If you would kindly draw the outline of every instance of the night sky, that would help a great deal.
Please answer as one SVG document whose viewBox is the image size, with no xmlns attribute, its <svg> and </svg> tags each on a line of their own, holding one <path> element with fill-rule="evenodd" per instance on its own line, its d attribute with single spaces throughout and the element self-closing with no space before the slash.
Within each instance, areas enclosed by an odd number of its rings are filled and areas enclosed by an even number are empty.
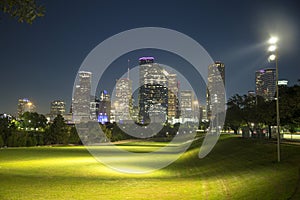
<svg viewBox="0 0 300 200">
<path fill-rule="evenodd" d="M 226 69 L 226 92 L 228 98 L 236 93 L 245 94 L 249 90 L 255 90 L 255 71 L 264 67 L 275 67 L 273 63 L 267 63 L 268 54 L 266 42 L 271 35 L 279 36 L 279 78 L 288 79 L 290 85 L 295 84 L 300 77 L 300 18 L 299 5 L 296 1 L 238 1 L 224 0 L 216 1 L 212 0 L 206 1 L 94 1 L 50 0 L 37 2 L 46 6 L 46 14 L 44 18 L 39 18 L 31 25 L 19 23 L 10 17 L 0 14 L 0 63 L 1 71 L 0 86 L 1 96 L 0 113 L 7 113 L 16 114 L 18 98 L 28 97 L 36 104 L 38 112 L 45 114 L 49 112 L 50 102 L 57 99 L 66 101 L 68 110 L 70 105 L 74 80 L 81 64 L 90 51 L 101 42 L 113 35 L 126 30 L 141 27 L 162 27 L 172 29 L 184 33 L 199 42 L 208 52 L 214 60 L 219 60 L 225 63 Z M 114 69 L 120 66 L 120 71 L 126 71 L 127 59 L 131 60 L 130 66 L 138 65 L 136 58 L 146 52 L 136 52 L 138 53 L 124 56 L 115 62 Z M 168 56 L 154 52 L 157 62 L 163 62 L 163 64 L 174 64 L 174 60 L 168 60 Z M 110 79 L 115 81 L 115 75 L 111 75 Z"/>
</svg>

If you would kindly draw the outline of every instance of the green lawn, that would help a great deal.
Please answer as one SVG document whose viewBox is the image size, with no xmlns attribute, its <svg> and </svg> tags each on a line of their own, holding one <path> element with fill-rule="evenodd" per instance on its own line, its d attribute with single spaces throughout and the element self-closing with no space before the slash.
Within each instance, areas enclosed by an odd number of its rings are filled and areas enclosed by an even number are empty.
<svg viewBox="0 0 300 200">
<path fill-rule="evenodd" d="M 232 136 L 222 136 L 212 152 L 203 159 L 198 159 L 199 142 L 192 145 L 194 147 L 184 154 L 173 164 L 163 169 L 147 174 L 125 174 L 117 172 L 97 162 L 84 147 L 45 147 L 0 149 L 0 199 L 86 199 L 219 199 L 290 199 L 300 199 L 299 169 L 300 165 L 300 145 L 282 145 L 282 163 L 276 163 L 276 145 L 265 141 L 247 140 Z M 152 151 L 164 145 L 159 143 L 145 142 L 136 142 L 125 144 L 120 144 L 120 148 L 133 151 L 137 149 L 145 151 Z"/>
</svg>

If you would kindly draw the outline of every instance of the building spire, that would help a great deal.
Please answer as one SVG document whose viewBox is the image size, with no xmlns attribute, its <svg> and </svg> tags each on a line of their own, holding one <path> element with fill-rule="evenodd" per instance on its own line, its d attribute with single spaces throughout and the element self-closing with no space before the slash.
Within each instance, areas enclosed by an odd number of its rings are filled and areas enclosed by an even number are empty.
<svg viewBox="0 0 300 200">
<path fill-rule="evenodd" d="M 129 70 L 130 72 L 129 67 L 130 59 L 128 59 L 128 67 L 127 65 L 128 69 L 127 76 L 128 81 L 130 77 L 129 76 Z"/>
</svg>

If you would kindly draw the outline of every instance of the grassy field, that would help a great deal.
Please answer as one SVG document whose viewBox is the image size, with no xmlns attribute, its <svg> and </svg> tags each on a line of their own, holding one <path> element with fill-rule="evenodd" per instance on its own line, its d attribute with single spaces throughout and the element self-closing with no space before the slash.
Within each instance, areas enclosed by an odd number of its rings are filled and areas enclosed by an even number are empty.
<svg viewBox="0 0 300 200">
<path fill-rule="evenodd" d="M 276 163 L 276 145 L 265 141 L 247 140 L 232 136 L 222 136 L 212 152 L 202 160 L 197 158 L 200 142 L 193 144 L 191 149 L 184 154 L 175 162 L 166 168 L 147 174 L 136 175 L 119 173 L 97 162 L 84 147 L 45 147 L 0 149 L 0 200 L 13 199 L 300 199 L 300 184 L 299 179 L 300 157 L 300 145 L 282 145 L 282 163 Z M 160 143 L 142 142 L 134 142 L 136 143 L 120 144 L 120 148 L 130 149 L 134 152 L 137 147 L 146 151 L 152 151 L 160 146 Z"/>
</svg>

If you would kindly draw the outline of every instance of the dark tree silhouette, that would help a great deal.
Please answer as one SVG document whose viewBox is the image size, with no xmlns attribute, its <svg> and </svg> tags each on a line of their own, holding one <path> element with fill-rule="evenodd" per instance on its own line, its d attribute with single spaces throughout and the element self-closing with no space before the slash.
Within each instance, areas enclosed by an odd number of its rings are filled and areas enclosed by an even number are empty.
<svg viewBox="0 0 300 200">
<path fill-rule="evenodd" d="M 45 8 L 43 6 L 37 5 L 36 1 L 34 0 L 0 0 L 0 10 L 4 13 L 9 15 L 17 19 L 17 21 L 22 23 L 25 22 L 29 24 L 32 24 L 34 20 L 38 17 L 40 17 L 44 16 L 45 12 Z"/>
<path fill-rule="evenodd" d="M 64 119 L 61 115 L 57 115 L 53 122 L 47 130 L 46 128 L 45 134 L 44 141 L 45 139 L 45 144 L 67 144 L 68 142 L 69 137 L 69 133 L 67 130 L 66 124 Z"/>
</svg>

